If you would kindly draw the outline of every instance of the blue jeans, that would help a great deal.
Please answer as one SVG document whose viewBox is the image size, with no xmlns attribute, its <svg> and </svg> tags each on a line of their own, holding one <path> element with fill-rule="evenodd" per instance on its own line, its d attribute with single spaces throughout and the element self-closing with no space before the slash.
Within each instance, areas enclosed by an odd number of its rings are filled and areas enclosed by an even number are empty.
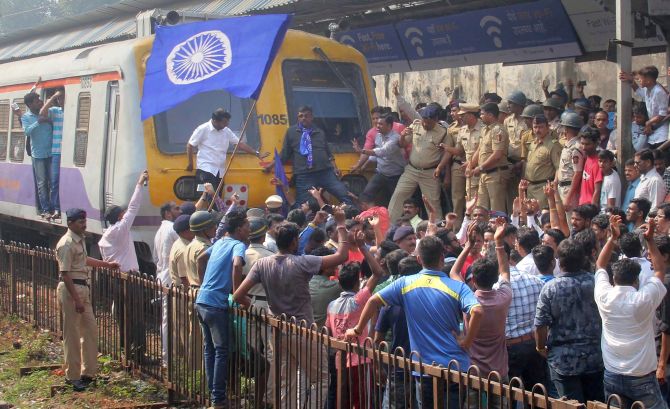
<svg viewBox="0 0 670 409">
<path fill-rule="evenodd" d="M 583 403 L 593 400 L 604 402 L 605 398 L 603 391 L 603 371 L 599 371 L 595 372 L 576 375 L 562 375 L 557 373 L 551 365 L 549 365 L 550 376 L 556 388 L 559 398 L 564 396 L 569 399 L 573 399 Z"/>
<path fill-rule="evenodd" d="M 646 409 L 668 409 L 664 400 L 654 371 L 644 376 L 629 376 L 616 374 L 605 370 L 604 377 L 604 391 L 606 398 L 613 394 L 617 394 L 620 398 L 624 409 L 630 408 L 631 404 L 636 401 L 641 401 Z"/>
<path fill-rule="evenodd" d="M 311 187 L 321 187 L 337 198 L 340 202 L 351 205 L 352 201 L 348 194 L 348 190 L 344 184 L 337 177 L 332 168 L 319 171 L 295 175 L 296 199 L 294 207 L 298 207 L 303 203 L 307 201 L 311 196 L 308 191 Z"/>
<path fill-rule="evenodd" d="M 415 377 L 416 381 L 416 394 L 418 401 L 418 405 L 419 409 L 429 409 L 434 407 L 433 390 L 433 377 Z M 442 409 L 456 409 L 461 408 L 466 396 L 466 392 L 464 389 L 460 389 L 458 384 L 450 382 L 443 392 L 446 396 L 448 391 L 448 396 L 444 401 L 445 405 Z"/>
<path fill-rule="evenodd" d="M 50 172 L 50 202 L 53 209 L 60 211 L 59 187 L 60 171 L 61 155 L 60 154 L 56 155 L 52 155 L 51 161 Z"/>
<path fill-rule="evenodd" d="M 195 305 L 203 336 L 205 370 L 206 372 L 208 388 L 210 392 L 211 400 L 213 405 L 222 405 L 226 404 L 226 387 L 228 371 L 227 363 L 229 339 L 229 313 L 228 308 L 219 308 L 201 304 Z"/>
<path fill-rule="evenodd" d="M 33 170 L 37 187 L 38 203 L 40 213 L 49 212 L 53 211 L 49 197 L 49 186 L 50 174 L 51 158 L 32 158 Z"/>
</svg>

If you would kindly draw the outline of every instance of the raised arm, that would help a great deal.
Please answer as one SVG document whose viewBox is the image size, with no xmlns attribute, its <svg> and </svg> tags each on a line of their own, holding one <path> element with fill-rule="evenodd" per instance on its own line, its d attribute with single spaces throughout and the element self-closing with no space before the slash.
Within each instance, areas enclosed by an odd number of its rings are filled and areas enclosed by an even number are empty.
<svg viewBox="0 0 670 409">
<path fill-rule="evenodd" d="M 352 236 L 350 241 L 348 233 L 345 226 L 345 216 L 342 208 L 335 208 L 333 216 L 337 224 L 338 240 L 338 248 L 336 253 L 332 255 L 324 256 L 322 260 L 322 269 L 325 269 L 338 266 L 343 263 L 348 259 L 349 251 L 349 243 L 355 239 Z"/>
<path fill-rule="evenodd" d="M 365 236 L 363 232 L 359 231 L 355 238 L 356 244 L 359 249 L 362 253 L 371 269 L 373 274 L 368 280 L 365 286 L 372 292 L 377 285 L 379 281 L 384 274 L 384 271 L 381 266 L 376 259 L 370 252 L 366 246 L 365 240 Z"/>
<path fill-rule="evenodd" d="M 509 262 L 507 254 L 505 250 L 504 243 L 504 232 L 507 225 L 506 219 L 503 217 L 498 217 L 495 222 L 496 226 L 496 230 L 494 235 L 496 255 L 498 263 L 498 269 L 500 277 L 505 281 L 510 282 L 510 275 Z"/>
<path fill-rule="evenodd" d="M 620 233 L 621 217 L 616 215 L 610 216 L 610 234 L 608 239 L 606 243 L 603 247 L 601 252 L 597 259 L 596 264 L 597 269 L 606 269 L 609 263 L 616 245 L 617 241 L 620 237 Z"/>
<path fill-rule="evenodd" d="M 651 218 L 647 225 L 647 229 L 644 236 L 654 270 L 654 276 L 663 282 L 665 275 L 666 264 L 664 258 L 658 249 L 654 240 L 655 223 L 655 219 Z"/>
<path fill-rule="evenodd" d="M 141 201 L 141 190 L 144 184 L 144 182 L 148 180 L 148 171 L 146 170 L 141 173 L 141 174 L 138 180 L 133 194 L 131 198 L 126 211 L 123 217 L 118 223 L 121 228 L 129 230 L 132 226 L 135 218 L 139 212 Z"/>
</svg>

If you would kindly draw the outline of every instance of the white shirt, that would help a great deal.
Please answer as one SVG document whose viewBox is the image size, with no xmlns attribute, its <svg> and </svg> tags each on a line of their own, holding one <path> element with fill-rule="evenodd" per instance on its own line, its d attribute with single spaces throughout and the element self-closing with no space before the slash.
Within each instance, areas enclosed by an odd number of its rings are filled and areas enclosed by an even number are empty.
<svg viewBox="0 0 670 409">
<path fill-rule="evenodd" d="M 603 179 L 601 191 L 600 204 L 601 210 L 605 210 L 608 206 L 607 201 L 612 198 L 615 200 L 614 207 L 620 207 L 621 203 L 621 181 L 619 176 L 617 172 L 613 170 L 610 175 L 603 175 Z"/>
<path fill-rule="evenodd" d="M 646 88 L 640 87 L 635 91 L 637 95 L 644 99 L 649 118 L 657 116 L 666 116 L 668 111 L 668 95 L 660 84 L 656 83 L 654 87 L 650 90 Z M 668 139 L 668 124 L 665 123 L 648 136 L 648 144 L 654 144 L 664 142 Z"/>
<path fill-rule="evenodd" d="M 643 257 L 632 257 L 629 259 L 636 261 L 640 265 L 641 269 L 640 273 L 638 277 L 639 281 L 639 287 L 641 288 L 647 283 L 650 278 L 654 276 L 654 272 L 650 261 Z"/>
<path fill-rule="evenodd" d="M 265 240 L 263 244 L 263 246 L 267 248 L 267 249 L 276 253 L 278 252 L 278 250 L 275 239 L 268 233 L 266 233 Z"/>
<path fill-rule="evenodd" d="M 168 220 L 162 220 L 161 224 L 155 236 L 153 253 L 155 262 L 157 267 L 156 277 L 164 287 L 169 287 L 172 282 L 169 272 L 169 257 L 172 246 L 179 237 L 173 228 L 173 222 Z"/>
<path fill-rule="evenodd" d="M 596 272 L 594 295 L 602 320 L 602 328 L 601 347 L 604 365 L 607 370 L 617 374 L 629 376 L 644 376 L 655 370 L 657 366 L 656 348 L 654 338 L 653 321 L 656 309 L 660 304 L 666 293 L 665 285 L 656 277 L 651 277 L 645 285 L 638 290 L 631 286 L 611 286 L 606 270 L 600 269 Z"/>
<path fill-rule="evenodd" d="M 518 264 L 517 262 L 516 268 L 521 271 L 534 275 L 540 275 L 540 273 L 536 266 L 533 258 L 532 253 L 528 253 Z"/>
<path fill-rule="evenodd" d="M 657 206 L 662 203 L 665 197 L 666 193 L 665 183 L 654 167 L 645 174 L 640 176 L 640 181 L 635 191 L 635 198 L 643 198 L 648 199 L 651 203 L 651 207 L 650 211 L 656 210 Z"/>
<path fill-rule="evenodd" d="M 103 260 L 109 262 L 115 262 L 119 263 L 121 272 L 139 271 L 139 267 L 133 241 L 130 232 L 132 226 L 140 207 L 140 195 L 141 185 L 136 185 L 135 189 L 127 209 L 122 219 L 105 230 L 98 244 Z"/>
<path fill-rule="evenodd" d="M 227 127 L 217 131 L 213 126 L 211 120 L 202 124 L 195 129 L 188 142 L 188 144 L 198 149 L 196 168 L 208 172 L 216 176 L 223 175 L 226 161 L 226 154 L 231 143 L 235 144 L 239 143 L 239 138 Z"/>
</svg>

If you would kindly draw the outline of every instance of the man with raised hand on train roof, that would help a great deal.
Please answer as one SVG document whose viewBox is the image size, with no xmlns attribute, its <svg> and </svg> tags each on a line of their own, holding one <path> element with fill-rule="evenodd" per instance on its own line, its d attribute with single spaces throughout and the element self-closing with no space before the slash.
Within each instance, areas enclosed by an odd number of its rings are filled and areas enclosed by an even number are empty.
<svg viewBox="0 0 670 409">
<path fill-rule="evenodd" d="M 216 189 L 220 183 L 225 171 L 226 156 L 229 146 L 237 144 L 242 151 L 254 155 L 260 159 L 267 157 L 269 153 L 262 154 L 245 143 L 228 127 L 232 115 L 220 107 L 213 112 L 210 120 L 198 126 L 193 132 L 187 144 L 186 149 L 188 160 L 187 171 L 193 171 L 193 151 L 197 148 L 197 157 L 195 178 L 197 184 L 211 183 Z"/>
<path fill-rule="evenodd" d="M 44 105 L 39 95 L 34 91 L 24 95 L 24 102 L 29 110 L 21 116 L 21 121 L 26 137 L 30 139 L 32 164 L 37 193 L 37 205 L 40 216 L 44 219 L 50 219 L 54 209 L 51 202 L 50 195 L 50 170 L 52 150 L 52 139 L 53 135 L 51 122 L 49 118 L 40 116 L 40 111 Z"/>
</svg>

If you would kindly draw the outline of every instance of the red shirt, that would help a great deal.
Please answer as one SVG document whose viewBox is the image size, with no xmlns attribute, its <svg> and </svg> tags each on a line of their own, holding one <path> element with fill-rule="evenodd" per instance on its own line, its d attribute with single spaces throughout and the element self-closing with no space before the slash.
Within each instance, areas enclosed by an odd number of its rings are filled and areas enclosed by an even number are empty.
<svg viewBox="0 0 670 409">
<path fill-rule="evenodd" d="M 594 155 L 586 157 L 580 188 L 579 205 L 592 203 L 593 195 L 595 191 L 595 187 L 597 183 L 602 183 L 603 179 L 603 175 L 598 163 L 598 155 L 594 153 Z"/>
</svg>

